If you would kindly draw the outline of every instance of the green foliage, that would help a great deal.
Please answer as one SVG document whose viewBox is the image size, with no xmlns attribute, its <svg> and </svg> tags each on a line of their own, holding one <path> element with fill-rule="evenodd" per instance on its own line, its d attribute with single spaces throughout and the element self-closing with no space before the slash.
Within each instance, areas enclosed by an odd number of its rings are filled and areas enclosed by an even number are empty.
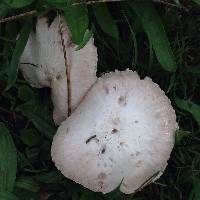
<svg viewBox="0 0 200 200">
<path fill-rule="evenodd" d="M 93 7 L 94 13 L 97 20 L 97 22 L 100 26 L 103 31 L 112 37 L 113 37 L 118 40 L 119 35 L 117 26 L 116 25 L 107 7 L 107 5 L 103 4 L 94 4 Z"/>
<path fill-rule="evenodd" d="M 24 104 L 21 105 L 16 108 L 16 111 L 20 112 L 29 119 L 42 134 L 47 137 L 47 138 L 52 140 L 53 136 L 55 132 L 55 128 L 52 121 L 49 117 L 50 117 L 50 114 L 48 110 L 46 110 L 47 108 L 39 102 L 36 100 L 32 100 L 28 101 Z"/>
<path fill-rule="evenodd" d="M 70 30 L 72 34 L 72 41 L 77 44 L 80 44 L 82 41 L 86 31 L 87 31 L 88 27 L 88 23 L 89 23 L 87 7 L 85 4 L 77 5 L 73 6 L 72 3 L 68 3 L 68 6 L 64 8 L 64 14 Z"/>
<path fill-rule="evenodd" d="M 77 45 L 77 50 L 83 48 L 93 34 L 95 40 L 95 44 L 98 48 L 98 74 L 116 69 L 123 70 L 129 68 L 138 72 L 141 77 L 149 76 L 165 91 L 177 113 L 177 120 L 179 124 L 179 129 L 176 133 L 176 143 L 167 168 L 164 174 L 157 182 L 146 187 L 140 192 L 133 195 L 124 195 L 117 189 L 111 193 L 106 195 L 94 193 L 67 179 L 57 170 L 51 160 L 50 151 L 52 138 L 57 129 L 52 121 L 52 106 L 49 89 L 38 89 L 30 87 L 23 78 L 19 70 L 20 58 L 26 44 L 30 31 L 34 29 L 34 16 L 28 16 L 0 24 L 0 134 L 0 200 L 36 200 L 40 199 L 55 200 L 71 199 L 76 200 L 158 200 L 198 200 L 200 185 L 200 153 L 200 98 L 199 94 L 200 86 L 200 23 L 200 0 L 187 1 L 173 0 L 167 2 L 163 1 L 127 1 L 107 3 L 83 4 L 73 4 L 82 1 L 54 0 L 2 0 L 0 4 L 0 18 L 12 16 L 32 10 L 37 10 L 37 16 L 45 15 L 51 17 L 60 14 L 65 17 L 71 32 L 72 41 Z"/>
<path fill-rule="evenodd" d="M 160 17 L 157 12 L 153 5 L 150 1 L 146 1 L 142 0 L 141 1 L 137 1 L 135 2 L 131 1 L 130 4 L 131 7 L 135 12 L 138 16 L 141 21 L 142 24 L 144 29 L 148 36 L 149 40 L 152 45 L 156 55 L 163 68 L 169 71 L 175 71 L 177 67 L 175 61 L 168 39 L 165 32 L 163 24 Z"/>
<path fill-rule="evenodd" d="M 26 145 L 32 147 L 30 146 L 34 146 L 40 144 L 41 144 L 42 140 L 42 138 L 40 134 L 35 129 L 31 128 L 29 129 L 23 129 L 21 132 L 20 139 L 21 137 L 22 142 Z"/>
<path fill-rule="evenodd" d="M 2 192 L 2 196 L 4 192 L 12 192 L 13 190 L 14 185 L 16 176 L 17 164 L 17 156 L 16 149 L 9 131 L 3 123 L 0 123 L 0 176 L 1 174 L 0 183 L 0 192 Z"/>
<path fill-rule="evenodd" d="M 18 89 L 18 98 L 23 101 L 25 101 L 25 102 L 34 98 L 35 98 L 35 94 L 34 93 L 31 89 L 31 88 L 26 85 L 20 85 Z"/>
<path fill-rule="evenodd" d="M 200 0 L 194 0 L 192 1 L 200 5 Z"/>
<path fill-rule="evenodd" d="M 15 185 L 15 187 L 20 188 L 33 192 L 38 192 L 40 188 L 38 184 L 32 179 L 34 178 L 29 177 L 25 176 L 27 177 L 20 177 L 16 180 Z"/>
<path fill-rule="evenodd" d="M 76 49 L 77 50 L 79 50 L 85 46 L 92 36 L 92 31 L 86 30 L 85 34 L 84 34 L 82 42 L 80 43 Z"/>
<path fill-rule="evenodd" d="M 4 3 L 14 8 L 20 8 L 30 5 L 32 3 L 33 3 L 34 0 L 3 0 Z"/>
<path fill-rule="evenodd" d="M 200 106 L 193 103 L 189 101 L 182 100 L 178 98 L 175 99 L 175 100 L 178 107 L 183 110 L 188 112 L 193 115 L 194 119 L 195 119 L 199 126 L 200 128 Z"/>
<path fill-rule="evenodd" d="M 27 21 L 22 28 L 21 32 L 19 33 L 19 37 L 18 37 L 14 51 L 12 57 L 10 64 L 10 65 L 7 71 L 8 77 L 8 82 L 6 90 L 10 89 L 12 87 L 16 80 L 19 66 L 20 59 L 26 44 L 28 39 L 28 37 L 30 33 L 32 28 L 32 24 L 31 21 Z"/>
<path fill-rule="evenodd" d="M 18 197 L 11 193 L 7 192 L 0 192 L 0 199 L 5 200 L 19 200 Z"/>
</svg>

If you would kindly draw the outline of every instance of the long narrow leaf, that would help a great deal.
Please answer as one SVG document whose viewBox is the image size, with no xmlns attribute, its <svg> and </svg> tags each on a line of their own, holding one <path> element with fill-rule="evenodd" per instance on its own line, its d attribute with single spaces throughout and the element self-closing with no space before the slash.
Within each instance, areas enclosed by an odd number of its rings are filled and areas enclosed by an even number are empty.
<svg viewBox="0 0 200 200">
<path fill-rule="evenodd" d="M 84 4 L 73 6 L 71 0 L 70 1 L 68 0 L 68 3 L 66 7 L 64 9 L 63 7 L 65 17 L 72 36 L 72 40 L 75 44 L 79 45 L 81 43 L 88 28 L 89 21 L 88 17 L 88 13 L 87 6 Z"/>
<path fill-rule="evenodd" d="M 32 192 L 38 192 L 40 188 L 38 184 L 30 177 L 21 177 L 17 179 L 15 185 L 15 187 L 21 188 Z"/>
<path fill-rule="evenodd" d="M 30 101 L 24 104 L 17 107 L 16 109 L 19 113 L 20 112 L 30 120 L 41 133 L 51 140 L 52 140 L 53 136 L 55 133 L 55 127 L 50 123 L 52 123 L 48 118 L 47 120 L 46 114 L 44 108 L 35 101 L 33 100 Z"/>
<path fill-rule="evenodd" d="M 193 0 L 193 2 L 198 3 L 196 4 L 200 5 L 200 0 Z"/>
<path fill-rule="evenodd" d="M 147 34 L 151 44 L 152 44 L 156 55 L 158 60 L 164 69 L 168 71 L 176 71 L 177 67 L 174 56 L 167 37 L 165 30 L 160 17 L 158 14 L 151 1 L 146 1 L 142 0 L 140 1 L 129 1 L 129 4 L 133 10 L 137 15 L 141 22 L 145 31 Z"/>
<path fill-rule="evenodd" d="M 14 0 L 12 1 L 8 0 L 4 0 L 5 3 L 12 7 L 16 8 L 20 8 L 30 5 L 32 3 L 33 3 L 34 0 Z"/>
<path fill-rule="evenodd" d="M 14 194 L 7 192 L 0 192 L 0 200 L 19 200 L 18 197 L 17 198 Z"/>
<path fill-rule="evenodd" d="M 17 156 L 16 149 L 11 136 L 8 129 L 7 129 L 3 123 L 0 123 L 0 192 L 12 192 L 13 190 L 14 185 L 16 177 L 17 161 Z"/>
<path fill-rule="evenodd" d="M 93 7 L 94 13 L 98 23 L 103 31 L 112 37 L 113 37 L 118 40 L 119 35 L 117 26 L 112 17 L 108 9 L 106 4 L 94 4 Z"/>
<path fill-rule="evenodd" d="M 22 28 L 18 38 L 16 44 L 12 57 L 10 65 L 7 72 L 8 76 L 8 81 L 6 89 L 7 90 L 11 88 L 15 82 L 17 77 L 19 66 L 20 59 L 26 45 L 30 32 L 31 32 L 32 24 L 30 21 L 27 21 Z"/>
<path fill-rule="evenodd" d="M 194 118 L 197 122 L 200 128 L 200 106 L 192 102 L 180 99 L 181 98 L 176 98 L 175 101 L 178 107 L 182 110 L 189 112 Z"/>
</svg>

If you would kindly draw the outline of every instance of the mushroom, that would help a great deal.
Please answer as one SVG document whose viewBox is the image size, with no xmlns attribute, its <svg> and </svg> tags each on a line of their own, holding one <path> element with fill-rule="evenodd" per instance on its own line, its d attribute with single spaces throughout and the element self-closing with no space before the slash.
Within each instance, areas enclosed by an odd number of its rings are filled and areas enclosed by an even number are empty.
<svg viewBox="0 0 200 200">
<path fill-rule="evenodd" d="M 67 26 L 63 18 L 57 17 L 54 19 L 50 26 L 48 25 L 47 18 L 43 17 L 42 18 L 38 18 L 36 26 L 36 31 L 31 33 L 21 59 L 21 70 L 25 79 L 29 82 L 31 86 L 39 88 L 46 87 L 50 87 L 52 90 L 52 99 L 54 106 L 53 118 L 56 123 L 59 124 L 71 113 L 78 105 L 87 91 L 97 79 L 96 75 L 97 65 L 97 50 L 94 44 L 94 40 L 92 37 L 89 41 L 82 49 L 76 50 L 77 46 L 72 43 L 70 39 L 70 34 Z"/>
<path fill-rule="evenodd" d="M 147 77 L 141 80 L 137 73 L 132 71 L 127 70 L 122 72 L 117 71 L 109 73 L 98 79 L 88 92 L 81 103 L 71 116 L 64 121 L 59 128 L 53 140 L 51 152 L 52 158 L 56 166 L 62 173 L 66 177 L 74 181 L 95 192 L 109 193 L 119 186 L 121 192 L 128 194 L 136 192 L 148 184 L 158 179 L 161 175 L 165 168 L 174 144 L 175 131 L 178 127 L 176 121 L 176 116 L 169 99 L 156 83 Z"/>
</svg>

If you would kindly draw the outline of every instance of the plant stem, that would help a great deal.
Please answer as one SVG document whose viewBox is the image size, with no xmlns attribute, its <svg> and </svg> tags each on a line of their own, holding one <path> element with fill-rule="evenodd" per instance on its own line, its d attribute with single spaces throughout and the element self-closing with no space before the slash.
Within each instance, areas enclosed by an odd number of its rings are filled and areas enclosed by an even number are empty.
<svg viewBox="0 0 200 200">
<path fill-rule="evenodd" d="M 65 40 L 64 40 L 62 28 L 63 28 L 62 25 L 63 25 L 61 21 L 60 20 L 59 27 L 59 31 L 61 38 L 61 42 L 62 44 L 64 57 L 66 70 L 67 83 L 67 87 L 68 101 L 67 100 L 68 108 L 68 117 L 70 116 L 71 112 L 71 86 L 70 71 L 70 67 L 67 61 L 67 56 L 66 51 Z"/>
<path fill-rule="evenodd" d="M 0 20 L 0 24 L 3 23 L 16 20 L 24 17 L 27 16 L 33 15 L 37 13 L 37 11 L 35 10 L 31 10 L 33 11 L 27 11 L 29 12 L 22 13 L 18 15 L 13 16 L 1 19 Z"/>
</svg>

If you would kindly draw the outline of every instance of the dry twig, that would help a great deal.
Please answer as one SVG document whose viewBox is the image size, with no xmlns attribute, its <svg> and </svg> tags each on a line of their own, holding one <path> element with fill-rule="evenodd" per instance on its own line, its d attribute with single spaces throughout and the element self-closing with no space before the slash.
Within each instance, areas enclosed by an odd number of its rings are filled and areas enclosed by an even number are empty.
<svg viewBox="0 0 200 200">
<path fill-rule="evenodd" d="M 22 13 L 18 15 L 13 16 L 1 19 L 0 20 L 0 24 L 3 23 L 16 20 L 24 17 L 27 16 L 35 15 L 37 12 L 38 11 L 34 10 L 28 12 Z"/>
</svg>

